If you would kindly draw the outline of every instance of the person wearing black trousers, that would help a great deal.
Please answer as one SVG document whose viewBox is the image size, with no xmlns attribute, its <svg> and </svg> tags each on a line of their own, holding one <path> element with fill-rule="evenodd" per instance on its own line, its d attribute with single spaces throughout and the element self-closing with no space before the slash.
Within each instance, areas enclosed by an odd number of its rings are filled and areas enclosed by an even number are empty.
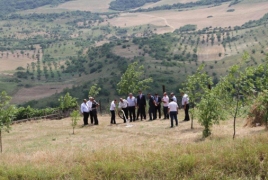
<svg viewBox="0 0 268 180">
<path fill-rule="evenodd" d="M 90 115 L 94 121 L 94 125 L 98 125 L 97 109 L 97 108 L 99 105 L 92 96 L 91 100 L 92 104 L 91 111 Z"/>
<path fill-rule="evenodd" d="M 162 100 L 163 104 L 164 119 L 169 119 L 168 108 L 169 101 L 169 97 L 168 97 L 166 92 L 164 92 Z"/>
<path fill-rule="evenodd" d="M 148 93 L 149 105 L 149 116 L 150 120 L 155 120 L 156 119 L 155 104 L 156 106 L 155 102 L 154 97 L 150 95 L 152 94 Z"/>
<path fill-rule="evenodd" d="M 128 107 L 129 114 L 128 114 L 130 118 L 130 122 L 135 121 L 136 119 L 135 109 L 136 107 L 136 100 L 134 96 L 131 94 L 133 93 L 129 93 L 129 96 L 127 97 Z"/>
<path fill-rule="evenodd" d="M 113 124 L 116 124 L 115 116 L 116 104 L 116 98 L 115 100 L 111 102 L 110 108 L 111 116 L 111 122 L 109 123 Z"/>
<path fill-rule="evenodd" d="M 161 96 L 160 98 L 156 92 L 155 94 L 155 98 L 154 96 L 155 104 L 155 117 L 157 117 L 157 110 L 159 115 L 160 116 L 158 116 L 160 120 L 161 118 Z"/>
<path fill-rule="evenodd" d="M 83 118 L 84 126 L 88 125 L 89 110 L 89 107 L 87 105 L 87 101 L 88 100 L 84 99 L 82 104 L 81 105 L 81 109 L 80 110 L 83 115 Z"/>
<path fill-rule="evenodd" d="M 189 113 L 189 96 L 183 92 L 181 92 L 182 100 L 182 107 L 184 108 L 185 112 L 185 117 L 183 121 L 189 121 L 190 120 Z"/>
<path fill-rule="evenodd" d="M 146 104 L 146 100 L 145 95 L 143 95 L 141 90 L 140 89 L 139 94 L 137 97 L 137 105 L 140 113 L 141 119 L 142 121 L 144 117 L 145 120 L 146 118 L 145 110 Z"/>
</svg>

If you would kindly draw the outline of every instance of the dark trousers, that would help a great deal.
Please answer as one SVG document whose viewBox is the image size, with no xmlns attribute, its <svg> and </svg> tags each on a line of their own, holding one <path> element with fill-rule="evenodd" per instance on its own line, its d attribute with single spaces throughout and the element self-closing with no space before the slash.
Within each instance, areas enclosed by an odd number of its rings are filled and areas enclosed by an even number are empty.
<svg viewBox="0 0 268 180">
<path fill-rule="evenodd" d="M 171 127 L 173 127 L 173 118 L 175 121 L 177 127 L 178 125 L 177 112 L 175 111 L 171 111 L 170 114 L 171 123 Z"/>
<path fill-rule="evenodd" d="M 164 119 L 169 119 L 168 108 L 169 107 L 163 107 L 164 117 Z"/>
<path fill-rule="evenodd" d="M 135 121 L 136 117 L 135 110 L 135 106 L 132 106 L 128 107 L 128 109 L 130 118 L 130 122 Z"/>
<path fill-rule="evenodd" d="M 93 118 L 92 125 L 94 120 L 94 125 L 98 125 L 97 111 L 95 110 L 93 110 L 91 111 L 92 115 L 92 120 Z"/>
<path fill-rule="evenodd" d="M 111 112 L 111 124 L 116 124 L 115 117 L 115 111 L 113 110 L 109 111 Z"/>
<path fill-rule="evenodd" d="M 150 120 L 156 119 L 156 115 L 155 106 L 150 106 L 149 109 L 149 116 Z"/>
<path fill-rule="evenodd" d="M 126 108 L 122 108 L 122 110 L 123 110 L 125 115 L 124 119 L 124 123 L 126 123 L 126 121 L 128 118 L 128 109 Z"/>
<path fill-rule="evenodd" d="M 157 111 L 159 115 L 159 119 L 161 119 L 161 106 L 159 105 L 155 107 L 155 117 L 157 117 Z"/>
<path fill-rule="evenodd" d="M 89 112 L 83 112 L 83 117 L 84 125 L 88 125 Z"/>
<path fill-rule="evenodd" d="M 91 124 L 95 123 L 94 122 L 93 115 L 92 111 L 89 112 Z"/>
<path fill-rule="evenodd" d="M 190 120 L 189 113 L 189 104 L 187 104 L 185 110 L 185 119 L 183 120 L 188 121 Z"/>
<path fill-rule="evenodd" d="M 143 118 L 146 119 L 145 106 L 143 105 L 141 106 L 139 106 L 138 110 L 139 114 L 137 115 L 137 119 L 139 116 L 140 115 L 142 121 Z"/>
</svg>

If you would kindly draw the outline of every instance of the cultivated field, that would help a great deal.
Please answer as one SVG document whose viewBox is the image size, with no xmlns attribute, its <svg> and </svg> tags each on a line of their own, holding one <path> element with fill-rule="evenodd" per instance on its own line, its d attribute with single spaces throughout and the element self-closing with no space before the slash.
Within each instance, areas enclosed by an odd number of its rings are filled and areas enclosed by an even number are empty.
<svg viewBox="0 0 268 180">
<path fill-rule="evenodd" d="M 177 29 L 187 24 L 193 24 L 197 25 L 197 28 L 200 29 L 211 26 L 214 27 L 219 27 L 240 26 L 246 22 L 250 20 L 255 20 L 259 19 L 268 12 L 268 2 L 262 2 L 258 3 L 248 3 L 238 4 L 230 8 L 236 10 L 233 12 L 227 12 L 229 3 L 226 3 L 220 6 L 206 8 L 195 9 L 187 11 L 182 11 L 180 12 L 175 10 L 165 11 L 160 11 L 137 13 L 122 13 L 118 18 L 114 18 L 109 21 L 111 25 L 123 27 L 137 26 L 143 24 L 152 24 L 158 26 L 166 26 L 170 27 L 170 31 Z M 211 18 L 206 18 L 209 16 L 214 16 Z"/>
<path fill-rule="evenodd" d="M 44 6 L 44 7 L 37 8 L 35 11 L 39 11 L 44 12 L 48 11 L 55 12 L 66 11 L 71 11 L 78 10 L 82 11 L 101 12 L 108 12 L 112 10 L 109 10 L 109 3 L 113 0 L 73 0 L 75 1 L 70 1 L 59 5 L 55 7 Z M 31 12 L 31 10 L 28 10 L 28 12 Z"/>
<path fill-rule="evenodd" d="M 12 103 L 18 104 L 33 100 L 36 100 L 51 96 L 56 93 L 59 93 L 63 91 L 63 89 L 67 88 L 71 88 L 72 85 L 70 84 L 62 84 L 58 83 L 52 85 L 48 84 L 33 86 L 35 87 L 23 88 L 19 89 L 12 97 Z"/>
</svg>

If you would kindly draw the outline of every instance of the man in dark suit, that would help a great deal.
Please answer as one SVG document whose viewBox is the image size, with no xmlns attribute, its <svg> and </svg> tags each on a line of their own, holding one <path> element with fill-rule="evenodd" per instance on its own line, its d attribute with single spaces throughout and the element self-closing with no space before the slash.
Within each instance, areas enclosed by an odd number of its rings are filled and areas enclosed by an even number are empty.
<svg viewBox="0 0 268 180">
<path fill-rule="evenodd" d="M 146 105 L 146 100 L 145 95 L 143 95 L 141 90 L 140 89 L 139 94 L 137 97 L 137 103 L 138 109 L 141 117 L 141 121 L 143 118 L 146 119 L 145 109 Z"/>
<path fill-rule="evenodd" d="M 156 107 L 155 108 L 155 119 L 157 116 L 157 112 L 158 110 L 159 118 L 160 120 L 161 118 L 161 100 L 162 102 L 160 95 L 159 97 L 157 93 L 155 93 L 155 97 L 154 98 Z"/>
<path fill-rule="evenodd" d="M 149 92 L 148 95 L 149 103 L 148 101 L 149 105 L 149 116 L 150 120 L 155 120 L 156 119 L 156 115 L 155 106 L 156 108 L 155 104 L 156 106 L 154 98 Z"/>
</svg>

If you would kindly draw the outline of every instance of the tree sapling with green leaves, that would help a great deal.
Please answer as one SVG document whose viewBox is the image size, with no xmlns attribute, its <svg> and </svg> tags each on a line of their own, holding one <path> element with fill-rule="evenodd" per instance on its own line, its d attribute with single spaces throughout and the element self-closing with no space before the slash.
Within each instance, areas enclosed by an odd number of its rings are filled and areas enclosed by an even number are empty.
<svg viewBox="0 0 268 180">
<path fill-rule="evenodd" d="M 91 87 L 89 91 L 89 98 L 90 96 L 95 98 L 99 93 L 101 90 L 100 86 L 99 88 L 98 85 L 99 84 L 95 84 L 92 86 Z"/>
<path fill-rule="evenodd" d="M 134 94 L 138 92 L 140 89 L 145 90 L 149 88 L 148 84 L 153 82 L 153 79 L 151 78 L 142 78 L 142 76 L 144 73 L 144 67 L 143 65 L 139 66 L 138 63 L 139 62 L 135 62 L 131 64 L 130 64 L 125 72 L 121 77 L 121 79 L 117 85 L 117 90 L 119 94 L 127 94 L 130 92 L 134 93 Z"/>
<path fill-rule="evenodd" d="M 4 90 L 0 95 L 0 142 L 1 154 L 2 152 L 2 131 L 4 131 L 9 132 L 11 128 L 12 120 L 13 120 L 15 116 L 16 110 L 15 106 L 11 105 L 10 103 L 11 97 L 7 95 L 7 94 Z"/>
<path fill-rule="evenodd" d="M 77 125 L 77 121 L 78 121 L 80 116 L 80 112 L 77 110 L 73 110 L 75 111 L 72 111 L 71 115 L 70 113 L 72 122 L 71 124 L 73 128 L 73 133 L 74 135 L 74 130 Z"/>
</svg>

